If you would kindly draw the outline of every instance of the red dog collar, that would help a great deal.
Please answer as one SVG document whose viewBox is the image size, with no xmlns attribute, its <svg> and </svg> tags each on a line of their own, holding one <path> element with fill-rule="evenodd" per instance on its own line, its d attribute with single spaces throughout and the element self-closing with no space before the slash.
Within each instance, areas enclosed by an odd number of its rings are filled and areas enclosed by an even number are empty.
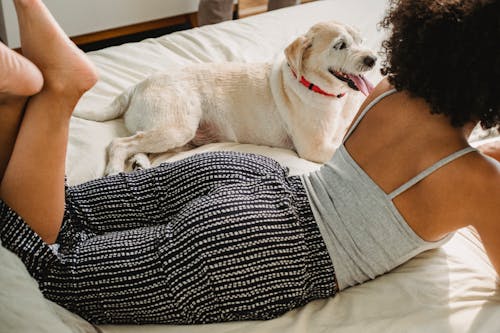
<svg viewBox="0 0 500 333">
<path fill-rule="evenodd" d="M 341 98 L 346 95 L 344 94 L 346 93 L 336 94 L 331 94 L 326 92 L 319 87 L 310 82 L 302 76 L 300 80 L 301 85 L 302 84 L 310 90 L 323 95 L 331 97 Z M 297 78 L 297 76 L 293 69 L 289 66 L 290 69 L 295 78 Z"/>
</svg>

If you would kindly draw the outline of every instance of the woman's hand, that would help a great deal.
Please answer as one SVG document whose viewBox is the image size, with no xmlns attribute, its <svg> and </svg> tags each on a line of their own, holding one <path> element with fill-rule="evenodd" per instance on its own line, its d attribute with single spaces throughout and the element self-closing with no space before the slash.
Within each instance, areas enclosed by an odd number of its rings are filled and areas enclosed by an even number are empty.
<svg viewBox="0 0 500 333">
<path fill-rule="evenodd" d="M 500 162 L 500 138 L 497 139 L 499 140 L 497 140 L 483 144 L 477 147 L 478 150 L 482 153 L 495 159 Z"/>
</svg>

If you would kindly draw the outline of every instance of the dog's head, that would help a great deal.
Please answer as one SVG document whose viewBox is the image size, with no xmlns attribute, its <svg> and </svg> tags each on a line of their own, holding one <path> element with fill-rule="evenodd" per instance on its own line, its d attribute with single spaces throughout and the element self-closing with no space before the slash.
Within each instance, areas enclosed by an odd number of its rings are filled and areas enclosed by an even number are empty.
<svg viewBox="0 0 500 333">
<path fill-rule="evenodd" d="M 374 52 L 362 46 L 362 39 L 358 31 L 346 25 L 335 22 L 325 22 L 316 24 L 304 35 L 298 38 L 285 49 L 285 54 L 289 65 L 299 80 L 302 76 L 307 80 L 327 91 L 336 94 L 344 92 L 350 89 L 358 90 L 367 95 L 374 88 L 361 74 L 374 68 L 377 59 Z"/>
</svg>

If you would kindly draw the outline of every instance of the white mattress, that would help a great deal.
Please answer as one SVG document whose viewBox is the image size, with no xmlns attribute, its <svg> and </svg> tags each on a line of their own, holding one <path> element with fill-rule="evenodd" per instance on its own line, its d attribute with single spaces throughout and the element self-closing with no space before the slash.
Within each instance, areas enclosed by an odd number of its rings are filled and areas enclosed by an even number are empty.
<svg viewBox="0 0 500 333">
<path fill-rule="evenodd" d="M 357 332 L 468 332 L 481 333 L 500 332 L 500 296 L 495 272 L 474 232 L 469 229 L 459 231 L 442 249 L 425 252 L 392 272 L 370 282 L 345 290 L 333 298 L 315 301 L 274 320 L 259 322 L 238 322 L 197 326 L 99 326 L 104 333 L 203 332 L 273 332 Z M 105 162 L 105 147 L 113 137 L 128 135 L 120 120 L 98 123 L 82 119 L 87 111 L 102 108 L 118 93 L 154 72 L 196 62 L 217 62 L 232 61 L 255 62 L 272 61 L 288 43 L 316 22 L 333 19 L 354 25 L 360 29 L 370 45 L 377 49 L 384 34 L 376 29 L 385 9 L 385 0 L 332 0 L 321 1 L 284 9 L 238 21 L 195 29 L 137 43 L 104 49 L 90 54 L 91 59 L 98 66 L 101 78 L 96 87 L 86 94 L 77 107 L 71 126 L 68 162 L 68 180 L 73 185 L 102 175 Z M 197 151 L 217 150 L 221 149 L 254 152 L 273 157 L 290 168 L 293 174 L 315 170 L 319 165 L 300 159 L 291 151 L 260 146 L 223 143 L 200 147 Z M 380 78 L 379 73 L 373 73 L 370 78 L 375 84 Z M 180 158 L 188 154 L 184 153 L 173 158 Z"/>
</svg>

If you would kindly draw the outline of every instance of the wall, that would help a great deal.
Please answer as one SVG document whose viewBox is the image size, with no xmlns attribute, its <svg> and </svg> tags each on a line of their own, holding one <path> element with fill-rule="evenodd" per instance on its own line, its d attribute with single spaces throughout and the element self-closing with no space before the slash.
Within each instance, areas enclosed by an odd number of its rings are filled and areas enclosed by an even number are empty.
<svg viewBox="0 0 500 333">
<path fill-rule="evenodd" d="M 86 0 L 82 1 L 70 0 L 45 0 L 44 2 L 61 26 L 69 36 L 76 36 L 118 27 L 190 13 L 197 12 L 199 0 Z M 0 0 L 0 37 L 10 48 L 16 48 L 20 46 L 18 24 L 12 0 Z"/>
</svg>

